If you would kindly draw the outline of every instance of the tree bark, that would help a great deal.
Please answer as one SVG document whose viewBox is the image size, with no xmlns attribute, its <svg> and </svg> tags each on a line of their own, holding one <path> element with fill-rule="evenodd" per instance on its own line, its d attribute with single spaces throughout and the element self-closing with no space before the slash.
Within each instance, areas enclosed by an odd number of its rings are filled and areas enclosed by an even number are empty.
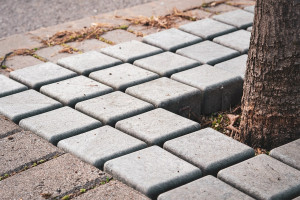
<svg viewBox="0 0 300 200">
<path fill-rule="evenodd" d="M 282 145 L 290 141 L 300 138 L 300 121 L 299 117 L 300 111 L 300 49 L 300 0 L 257 0 L 256 2 L 254 22 L 253 27 L 248 55 L 247 67 L 243 91 L 242 106 L 242 114 L 240 126 L 240 140 L 245 143 L 255 148 L 257 147 L 269 149 Z"/>
</svg>

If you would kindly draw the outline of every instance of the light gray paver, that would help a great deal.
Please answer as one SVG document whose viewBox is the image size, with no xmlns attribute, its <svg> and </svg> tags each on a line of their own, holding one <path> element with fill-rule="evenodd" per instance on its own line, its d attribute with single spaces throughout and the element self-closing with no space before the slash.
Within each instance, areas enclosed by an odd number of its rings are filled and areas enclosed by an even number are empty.
<svg viewBox="0 0 300 200">
<path fill-rule="evenodd" d="M 160 76 L 154 73 L 140 68 L 128 63 L 125 63 L 120 65 L 106 69 L 94 72 L 89 75 L 89 77 L 93 79 L 109 86 L 110 86 L 116 90 L 126 91 L 125 90 L 126 88 L 155 79 L 159 77 Z"/>
<path fill-rule="evenodd" d="M 140 139 L 144 141 L 149 145 L 158 145 L 162 146 L 165 141 L 175 138 L 200 129 L 200 125 L 198 123 L 177 115 L 173 113 L 160 108 L 154 110 L 117 122 L 116 128 L 128 134 Z"/>
<path fill-rule="evenodd" d="M 299 155 L 300 149 L 300 139 L 294 141 L 271 150 L 270 155 L 271 156 L 282 162 L 295 168 L 299 170 L 300 170 L 300 153 Z"/>
<path fill-rule="evenodd" d="M 76 103 L 85 100 L 112 92 L 113 90 L 112 88 L 100 83 L 88 78 L 84 76 L 78 76 L 73 78 L 58 82 L 44 86 L 41 87 L 40 92 L 57 100 L 61 102 L 62 104 L 74 107 Z"/>
<path fill-rule="evenodd" d="M 214 15 L 213 18 L 214 19 L 219 21 L 225 23 L 235 26 L 239 28 L 245 28 L 252 25 L 254 16 L 252 13 L 242 10 L 238 9 L 233 11 L 224 13 L 219 15 Z"/>
<path fill-rule="evenodd" d="M 241 56 L 225 61 L 215 65 L 214 67 L 219 68 L 226 71 L 233 73 L 237 75 L 240 75 L 241 78 L 244 79 L 246 70 L 247 58 L 249 57 L 246 55 L 241 55 Z"/>
<path fill-rule="evenodd" d="M 56 145 L 56 143 L 60 140 L 97 128 L 101 126 L 100 122 L 73 109 L 69 107 L 64 107 L 52 111 L 35 116 L 21 120 L 20 122 L 20 126 L 27 130 L 29 130 L 42 137 L 52 143 Z"/>
<path fill-rule="evenodd" d="M 241 77 L 232 73 L 207 65 L 201 65 L 201 66 L 177 73 L 172 75 L 171 78 L 178 81 L 197 88 L 202 91 L 203 98 L 202 101 L 202 113 L 207 114 L 226 109 L 240 101 L 242 94 L 243 85 L 243 81 Z"/>
<path fill-rule="evenodd" d="M 123 61 L 124 62 L 133 63 L 135 60 L 156 54 L 160 53 L 163 51 L 161 49 L 138 41 L 133 40 L 131 41 L 122 43 L 109 47 L 101 49 L 101 52 L 108 55 L 119 59 Z"/>
<path fill-rule="evenodd" d="M 252 27 L 248 27 L 247 30 L 248 31 L 252 32 L 252 28 L 254 27 L 250 26 Z"/>
<path fill-rule="evenodd" d="M 210 128 L 206 128 L 199 131 L 194 132 L 184 136 L 167 141 L 164 145 L 164 149 L 191 163 L 200 168 L 204 175 L 216 175 L 218 171 L 232 165 L 247 159 L 253 157 L 255 153 L 253 149 L 223 134 Z"/>
<path fill-rule="evenodd" d="M 158 196 L 158 200 L 184 200 L 182 199 L 197 200 L 199 199 L 204 200 L 242 200 L 240 199 L 247 200 L 254 200 L 250 197 L 236 189 L 223 182 L 216 178 L 210 175 L 204 177 L 182 186 L 169 191 Z"/>
<path fill-rule="evenodd" d="M 62 105 L 58 102 L 34 90 L 28 90 L 8 96 L 1 98 L 0 99 L 0 113 L 17 123 L 22 119 L 28 117 L 35 115 L 55 109 L 61 107 Z"/>
<path fill-rule="evenodd" d="M 300 196 L 297 197 L 292 200 L 300 200 Z"/>
<path fill-rule="evenodd" d="M 73 137 L 62 140 L 58 143 L 58 146 L 66 151 L 71 153 L 83 160 L 99 168 L 103 168 L 105 162 L 112 159 L 147 147 L 146 143 L 145 143 L 122 132 L 109 126 L 105 126 L 79 135 Z"/>
<path fill-rule="evenodd" d="M 299 195 L 300 195 L 300 171 L 297 170 L 281 162 L 266 155 L 260 155 L 235 165 L 222 170 L 218 174 L 218 178 L 222 180 L 236 188 L 257 199 L 290 199 Z"/>
<path fill-rule="evenodd" d="M 213 41 L 220 44 L 228 47 L 239 51 L 242 53 L 247 53 L 249 48 L 250 42 L 251 33 L 249 31 L 243 30 L 240 30 L 224 35 L 214 38 Z"/>
<path fill-rule="evenodd" d="M 177 50 L 176 53 L 199 61 L 202 63 L 210 64 L 213 65 L 239 55 L 239 52 L 237 51 L 223 46 L 210 41 L 205 41 L 200 43 L 187 47 Z"/>
<path fill-rule="evenodd" d="M 59 81 L 76 76 L 76 73 L 57 65 L 53 63 L 47 62 L 48 63 L 44 63 L 28 67 L 14 71 L 10 73 L 10 78 L 11 78 L 26 85 L 31 88 L 35 89 L 39 89 L 41 86 Z"/>
<path fill-rule="evenodd" d="M 20 92 L 25 90 L 29 88 L 24 85 L 19 83 L 5 76 L 0 74 L 0 98 L 5 96 Z"/>
<path fill-rule="evenodd" d="M 230 25 L 219 22 L 209 18 L 207 18 L 195 22 L 189 23 L 179 27 L 179 29 L 184 31 L 201 37 L 205 39 L 211 39 L 218 36 L 237 30 L 235 29 L 237 28 Z"/>
<path fill-rule="evenodd" d="M 123 63 L 119 60 L 103 54 L 96 51 L 90 51 L 85 53 L 77 55 L 66 57 L 58 60 L 58 64 L 64 67 L 74 71 L 80 74 L 87 75 L 93 71 L 99 70 L 114 66 Z"/>
<path fill-rule="evenodd" d="M 192 112 L 197 115 L 201 113 L 201 92 L 197 89 L 170 79 L 164 77 L 145 83 L 131 87 L 126 90 L 126 93 L 148 102 L 152 104 L 157 108 L 163 108 L 172 112 L 185 116 L 189 116 Z"/>
<path fill-rule="evenodd" d="M 105 124 L 113 126 L 117 121 L 148 111 L 154 107 L 150 104 L 128 95 L 122 92 L 117 91 L 112 93 L 108 94 L 78 103 L 75 107 L 78 110 L 99 120 Z"/>
<path fill-rule="evenodd" d="M 254 13 L 255 6 L 248 6 L 244 8 L 244 10 L 249 12 Z"/>
<path fill-rule="evenodd" d="M 112 174 L 113 177 L 123 182 L 146 195 L 152 198 L 154 198 L 161 193 L 194 180 L 201 176 L 201 171 L 197 168 L 162 149 L 157 146 L 153 146 L 118 158 L 109 161 L 105 163 L 104 168 L 107 173 Z"/>
<path fill-rule="evenodd" d="M 180 48 L 188 46 L 196 43 L 202 41 L 202 39 L 201 38 L 182 31 L 174 28 L 173 28 L 153 34 L 148 35 L 143 38 L 143 42 L 145 42 L 151 45 L 153 45 L 163 49 L 167 51 L 175 51 Z"/>
<path fill-rule="evenodd" d="M 199 62 L 182 56 L 171 52 L 166 52 L 159 54 L 138 60 L 136 60 L 133 64 L 144 69 L 149 70 L 158 74 L 161 76 L 165 76 L 169 77 L 170 76 L 174 73 L 178 72 L 198 66 L 200 64 Z"/>
</svg>

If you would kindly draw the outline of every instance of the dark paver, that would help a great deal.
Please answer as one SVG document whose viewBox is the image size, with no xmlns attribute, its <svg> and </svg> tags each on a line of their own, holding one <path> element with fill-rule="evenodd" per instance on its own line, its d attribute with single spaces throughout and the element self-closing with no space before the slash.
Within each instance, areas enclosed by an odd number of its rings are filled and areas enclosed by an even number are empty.
<svg viewBox="0 0 300 200">
<path fill-rule="evenodd" d="M 276 148 L 270 151 L 270 156 L 271 156 L 276 159 L 297 169 L 300 170 L 300 153 L 299 155 L 300 149 L 300 139 L 294 141 Z"/>
<path fill-rule="evenodd" d="M 113 175 L 113 177 L 123 182 L 146 195 L 154 199 L 159 194 L 173 188 L 181 185 L 198 178 L 201 176 L 201 171 L 197 168 L 162 149 L 156 146 L 153 146 L 109 161 L 105 163 L 104 168 L 106 172 Z"/>
<path fill-rule="evenodd" d="M 138 41 L 132 40 L 132 41 L 121 43 L 110 47 L 104 48 L 100 51 L 103 53 L 108 55 L 119 59 L 125 62 L 133 63 L 135 60 L 139 59 L 156 54 L 160 53 L 163 51 L 161 49 Z"/>
<path fill-rule="evenodd" d="M 117 91 L 112 93 L 108 94 L 78 103 L 75 107 L 78 110 L 99 120 L 105 124 L 113 126 L 117 121 L 148 111 L 154 107 L 150 104 L 133 97 L 122 92 Z"/>
<path fill-rule="evenodd" d="M 197 89 L 170 79 L 164 77 L 152 81 L 135 86 L 131 87 L 126 90 L 126 93 L 148 102 L 152 104 L 157 108 L 163 108 L 172 112 L 182 115 L 187 116 L 191 115 L 191 110 L 195 115 L 200 114 L 201 110 L 201 92 Z"/>
<path fill-rule="evenodd" d="M 100 122 L 71 108 L 69 107 L 64 107 L 52 111 L 35 116 L 21 120 L 19 125 L 25 129 L 29 130 L 42 137 L 54 144 L 55 144 L 60 140 L 82 133 L 102 126 Z"/>
<path fill-rule="evenodd" d="M 253 157 L 255 153 L 253 149 L 223 134 L 210 128 L 206 128 L 199 131 L 194 132 L 184 136 L 168 141 L 164 144 L 164 149 L 165 149 L 200 168 L 204 175 L 216 175 L 218 171 L 232 165 L 247 159 Z"/>
<path fill-rule="evenodd" d="M 35 115 L 55 109 L 61 107 L 62 105 L 58 102 L 34 90 L 27 90 L 22 92 L 7 96 L 6 97 L 0 98 L 0 113 L 17 123 L 18 122 L 22 119 L 28 117 Z"/>
<path fill-rule="evenodd" d="M 178 72 L 198 66 L 200 64 L 198 61 L 191 59 L 185 57 L 171 52 L 166 52 L 159 54 L 145 58 L 138 60 L 135 61 L 134 64 L 135 65 L 142 68 L 156 73 L 160 75 L 161 76 L 165 76 L 169 77 L 170 76 L 174 73 Z"/>
<path fill-rule="evenodd" d="M 84 76 L 78 76 L 73 78 L 58 82 L 44 86 L 41 87 L 40 92 L 57 100 L 61 102 L 62 104 L 74 107 L 76 103 L 85 100 L 95 97 L 103 95 L 113 91 L 113 89 L 112 88 L 91 79 Z"/>
<path fill-rule="evenodd" d="M 200 125 L 197 123 L 168 111 L 160 108 L 154 110 L 117 122 L 116 128 L 128 134 L 140 139 L 144 141 L 149 145 L 161 145 L 166 141 L 173 138 L 184 135 L 186 134 L 200 129 Z"/>
<path fill-rule="evenodd" d="M 257 199 L 290 199 L 299 195 L 300 195 L 300 171 L 297 170 L 273 158 L 266 155 L 260 155 L 235 165 L 222 170 L 218 174 L 218 178 L 222 180 L 236 188 Z"/>
<path fill-rule="evenodd" d="M 143 69 L 140 68 L 128 63 L 125 63 L 120 65 L 106 69 L 97 71 L 90 74 L 89 77 L 93 79 L 109 86 L 110 86 L 116 90 L 119 90 L 124 91 L 129 87 L 155 79 L 159 77 L 160 76 L 150 71 Z"/>
<path fill-rule="evenodd" d="M 71 153 L 85 161 L 97 167 L 102 168 L 105 162 L 112 159 L 141 149 L 147 147 L 146 143 L 143 142 L 120 131 L 109 126 L 105 126 L 70 138 L 62 140 L 58 143 L 58 146 L 66 151 Z"/>
<path fill-rule="evenodd" d="M 18 132 L 22 130 L 22 128 L 21 128 L 16 124 L 10 120 L 6 117 L 2 115 L 0 115 L 0 139 L 8 136 Z"/>
<path fill-rule="evenodd" d="M 205 41 L 200 43 L 187 47 L 177 50 L 176 53 L 199 61 L 202 63 L 210 64 L 213 65 L 226 60 L 230 59 L 239 55 L 239 52 L 237 51 L 223 46 L 210 41 Z"/>
<path fill-rule="evenodd" d="M 87 75 L 91 72 L 94 71 L 103 69 L 114 66 L 122 63 L 121 62 L 120 60 L 119 60 L 103 54 L 96 51 L 90 51 L 85 53 L 64 58 L 58 60 L 58 64 L 64 67 L 74 71 L 80 74 Z"/>
<path fill-rule="evenodd" d="M 158 200 L 180 200 L 184 199 L 195 200 L 199 199 L 212 200 L 225 200 L 229 199 L 234 200 L 254 200 L 251 197 L 243 193 L 227 184 L 212 176 L 209 175 L 192 182 L 174 189 L 162 194 L 158 196 Z"/>
<path fill-rule="evenodd" d="M 0 98 L 5 96 L 20 92 L 28 89 L 28 87 L 11 79 L 10 79 L 5 76 L 0 74 Z"/>
<path fill-rule="evenodd" d="M 59 81 L 76 76 L 76 73 L 64 68 L 57 65 L 53 63 L 47 62 L 48 63 L 44 63 L 17 70 L 10 73 L 10 78 L 22 83 L 29 87 L 29 88 L 38 89 L 42 86 L 48 84 Z"/>
</svg>

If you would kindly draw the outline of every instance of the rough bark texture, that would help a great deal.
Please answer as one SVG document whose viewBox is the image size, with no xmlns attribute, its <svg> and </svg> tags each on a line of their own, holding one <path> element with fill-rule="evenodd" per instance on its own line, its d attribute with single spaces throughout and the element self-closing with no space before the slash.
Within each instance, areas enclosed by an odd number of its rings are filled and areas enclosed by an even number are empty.
<svg viewBox="0 0 300 200">
<path fill-rule="evenodd" d="M 300 113 L 300 47 L 300 0 L 257 0 L 255 10 L 255 15 L 249 51 L 248 54 L 247 68 L 244 85 L 244 92 L 242 100 L 242 116 L 240 126 L 241 133 L 240 137 L 241 141 L 253 147 L 259 147 L 267 149 L 273 148 L 299 138 L 300 136 L 300 121 L 299 117 Z"/>
</svg>

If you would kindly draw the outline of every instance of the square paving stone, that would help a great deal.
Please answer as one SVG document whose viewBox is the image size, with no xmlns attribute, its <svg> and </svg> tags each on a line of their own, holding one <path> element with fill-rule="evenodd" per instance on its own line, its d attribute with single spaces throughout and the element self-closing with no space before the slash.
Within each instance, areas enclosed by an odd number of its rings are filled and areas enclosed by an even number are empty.
<svg viewBox="0 0 300 200">
<path fill-rule="evenodd" d="M 248 6 L 244 8 L 244 10 L 249 12 L 254 13 L 255 6 Z"/>
<path fill-rule="evenodd" d="M 143 37 L 143 41 L 151 45 L 153 45 L 163 49 L 167 51 L 175 51 L 180 48 L 188 46 L 199 42 L 203 40 L 201 38 L 182 31 L 174 28 L 173 28 L 153 34 Z"/>
<path fill-rule="evenodd" d="M 224 70 L 207 65 L 203 65 L 198 67 L 174 74 L 170 77 L 173 79 L 183 83 L 197 88 L 201 91 L 203 96 L 202 103 L 202 112 L 205 114 L 209 114 L 217 111 L 224 110 L 228 108 L 233 105 L 237 104 L 240 100 L 242 95 L 243 87 L 243 79 L 239 76 Z"/>
<path fill-rule="evenodd" d="M 200 124 L 160 108 L 154 110 L 117 122 L 116 128 L 126 133 L 144 141 L 149 145 L 158 145 L 162 146 L 165 141 L 175 138 L 200 129 Z"/>
<path fill-rule="evenodd" d="M 294 141 L 271 150 L 270 155 L 271 156 L 282 162 L 291 166 L 299 170 L 300 170 L 300 153 L 299 155 L 300 149 L 300 139 Z"/>
<path fill-rule="evenodd" d="M 125 30 L 120 29 L 116 29 L 116 30 L 109 31 L 105 33 L 100 37 L 102 37 L 107 40 L 112 41 L 112 42 L 117 44 L 123 42 L 125 42 L 133 40 L 137 40 L 141 41 L 142 39 L 142 37 L 137 37 L 136 35 Z"/>
<path fill-rule="evenodd" d="M 161 193 L 174 188 L 201 177 L 201 170 L 177 157 L 157 146 L 153 146 L 118 158 L 109 161 L 105 163 L 104 168 L 106 172 L 110 174 L 115 178 L 123 182 L 151 198 L 155 198 Z"/>
<path fill-rule="evenodd" d="M 240 30 L 224 35 L 214 38 L 213 41 L 220 44 L 228 47 L 239 51 L 242 53 L 247 53 L 249 48 L 250 42 L 251 33 L 249 31 L 243 30 Z"/>
<path fill-rule="evenodd" d="M 148 102 L 152 104 L 157 108 L 163 108 L 172 112 L 185 116 L 189 116 L 192 112 L 197 115 L 201 113 L 201 91 L 195 88 L 164 77 L 145 83 L 135 86 L 131 87 L 126 90 L 126 93 Z"/>
<path fill-rule="evenodd" d="M 58 147 L 62 148 L 64 150 L 73 154 L 83 160 L 97 167 L 102 168 L 105 162 L 112 159 L 147 147 L 146 143 L 139 140 L 120 131 L 109 126 L 105 126 L 79 135 L 73 137 L 62 140 L 58 143 Z"/>
<path fill-rule="evenodd" d="M 211 200 L 242 200 L 240 199 L 247 200 L 254 200 L 254 199 L 227 184 L 212 176 L 209 175 L 192 182 L 174 189 L 162 194 L 158 196 L 158 200 L 181 200 L 185 199 L 194 200 L 200 199 Z"/>
<path fill-rule="evenodd" d="M 68 43 L 68 45 L 81 51 L 85 52 L 92 51 L 96 51 L 100 52 L 101 49 L 106 47 L 110 46 L 110 45 L 104 42 L 102 42 L 96 39 L 89 39 L 78 42 L 74 42 Z"/>
<path fill-rule="evenodd" d="M 241 191 L 257 199 L 290 199 L 299 195 L 300 195 L 300 171 L 297 170 L 273 158 L 266 155 L 259 155 L 250 159 L 235 165 L 222 170 L 218 174 L 218 178 L 231 185 Z"/>
<path fill-rule="evenodd" d="M 44 86 L 41 87 L 40 92 L 57 100 L 61 102 L 62 104 L 74 107 L 76 103 L 85 100 L 95 97 L 103 95 L 113 91 L 113 89 L 112 88 L 91 79 L 84 76 L 78 76 L 73 78 L 58 82 Z"/>
<path fill-rule="evenodd" d="M 237 51 L 223 46 L 210 41 L 205 41 L 200 43 L 187 47 L 177 50 L 176 53 L 199 61 L 202 63 L 210 64 L 213 65 L 226 60 L 230 59 L 239 55 L 240 53 Z"/>
<path fill-rule="evenodd" d="M 69 107 L 64 107 L 52 111 L 35 116 L 21 120 L 20 122 L 20 126 L 27 130 L 31 131 L 43 138 L 56 145 L 58 141 L 81 133 L 97 128 L 101 126 L 100 122 L 73 109 Z"/>
<path fill-rule="evenodd" d="M 54 46 L 49 47 L 45 48 L 42 48 L 36 51 L 35 54 L 39 55 L 38 56 L 43 58 L 51 62 L 56 63 L 57 63 L 58 60 L 65 57 L 69 57 L 71 55 L 68 53 L 60 53 L 64 48 L 64 47 L 60 45 L 56 45 Z M 72 53 L 73 55 L 78 54 L 78 52 L 73 51 Z M 47 39 L 49 38 L 48 36 Z"/>
<path fill-rule="evenodd" d="M 121 43 L 110 47 L 104 48 L 100 51 L 103 53 L 121 60 L 124 62 L 133 63 L 135 60 L 149 56 L 163 52 L 162 51 L 162 50 L 156 47 L 137 41 L 133 40 L 132 41 Z"/>
<path fill-rule="evenodd" d="M 67 57 L 60 59 L 57 63 L 62 66 L 69 69 L 74 71 L 80 74 L 87 75 L 91 72 L 94 71 L 103 69 L 117 65 L 123 63 L 119 60 L 103 54 L 96 51 L 90 51 L 85 53 L 77 55 Z"/>
<path fill-rule="evenodd" d="M 10 78 L 14 79 L 15 80 L 24 84 L 30 88 L 38 90 L 41 86 L 59 81 L 76 76 L 77 74 L 74 72 L 57 65 L 53 63 L 47 62 L 48 63 L 44 63 L 28 67 L 14 71 L 10 73 Z"/>
<path fill-rule="evenodd" d="M 28 87 L 13 80 L 5 76 L 0 74 L 0 98 L 5 96 L 20 92 L 21 92 L 28 89 Z"/>
<path fill-rule="evenodd" d="M 252 28 L 254 27 L 250 26 L 252 27 L 248 27 L 247 30 L 247 31 L 252 32 Z"/>
<path fill-rule="evenodd" d="M 235 74 L 240 76 L 243 80 L 244 79 L 246 70 L 247 60 L 248 56 L 246 55 L 241 55 L 241 56 L 231 59 L 227 61 L 225 61 L 215 65 L 214 67 L 219 68 L 224 70 Z"/>
<path fill-rule="evenodd" d="M 184 31 L 201 37 L 205 39 L 211 39 L 218 36 L 231 32 L 236 30 L 236 27 L 213 20 L 214 19 L 206 18 L 208 19 L 203 19 L 198 21 L 187 24 L 184 25 L 179 27 L 179 29 Z"/>
<path fill-rule="evenodd" d="M 105 124 L 114 126 L 113 125 L 118 121 L 153 109 L 152 105 L 119 91 L 118 91 L 108 94 L 78 103 L 75 107 L 78 110 L 99 120 Z"/>
<path fill-rule="evenodd" d="M 253 149 L 215 130 L 211 128 L 206 128 L 199 131 L 194 132 L 184 136 L 168 141 L 164 144 L 164 148 L 170 152 L 200 168 L 204 175 L 216 175 L 218 171 L 232 165 L 247 159 L 253 157 L 255 153 Z"/>
<path fill-rule="evenodd" d="M 213 18 L 214 19 L 227 24 L 235 26 L 239 28 L 245 28 L 250 26 L 253 24 L 253 20 L 254 16 L 252 13 L 242 10 L 238 9 L 233 11 L 224 13 L 219 15 L 214 15 Z"/>
<path fill-rule="evenodd" d="M 178 72 L 198 66 L 200 63 L 197 61 L 182 56 L 171 52 L 166 52 L 159 54 L 138 60 L 136 60 L 133 64 L 144 69 L 149 70 L 158 74 L 161 76 L 165 76 L 169 77 L 170 76 L 174 73 Z"/>
<path fill-rule="evenodd" d="M 147 70 L 143 69 L 140 68 L 128 63 L 124 63 L 124 64 L 91 73 L 89 77 L 93 79 L 109 86 L 110 86 L 116 90 L 118 90 L 125 91 L 126 88 L 155 79 L 159 77 L 160 76 L 156 74 Z"/>
<path fill-rule="evenodd" d="M 18 123 L 21 119 L 25 118 L 45 112 L 58 108 L 62 106 L 61 103 L 58 102 L 34 90 L 28 90 L 8 96 L 1 98 L 0 99 L 0 114 L 2 114 L 10 119 L 16 123 Z"/>
</svg>

